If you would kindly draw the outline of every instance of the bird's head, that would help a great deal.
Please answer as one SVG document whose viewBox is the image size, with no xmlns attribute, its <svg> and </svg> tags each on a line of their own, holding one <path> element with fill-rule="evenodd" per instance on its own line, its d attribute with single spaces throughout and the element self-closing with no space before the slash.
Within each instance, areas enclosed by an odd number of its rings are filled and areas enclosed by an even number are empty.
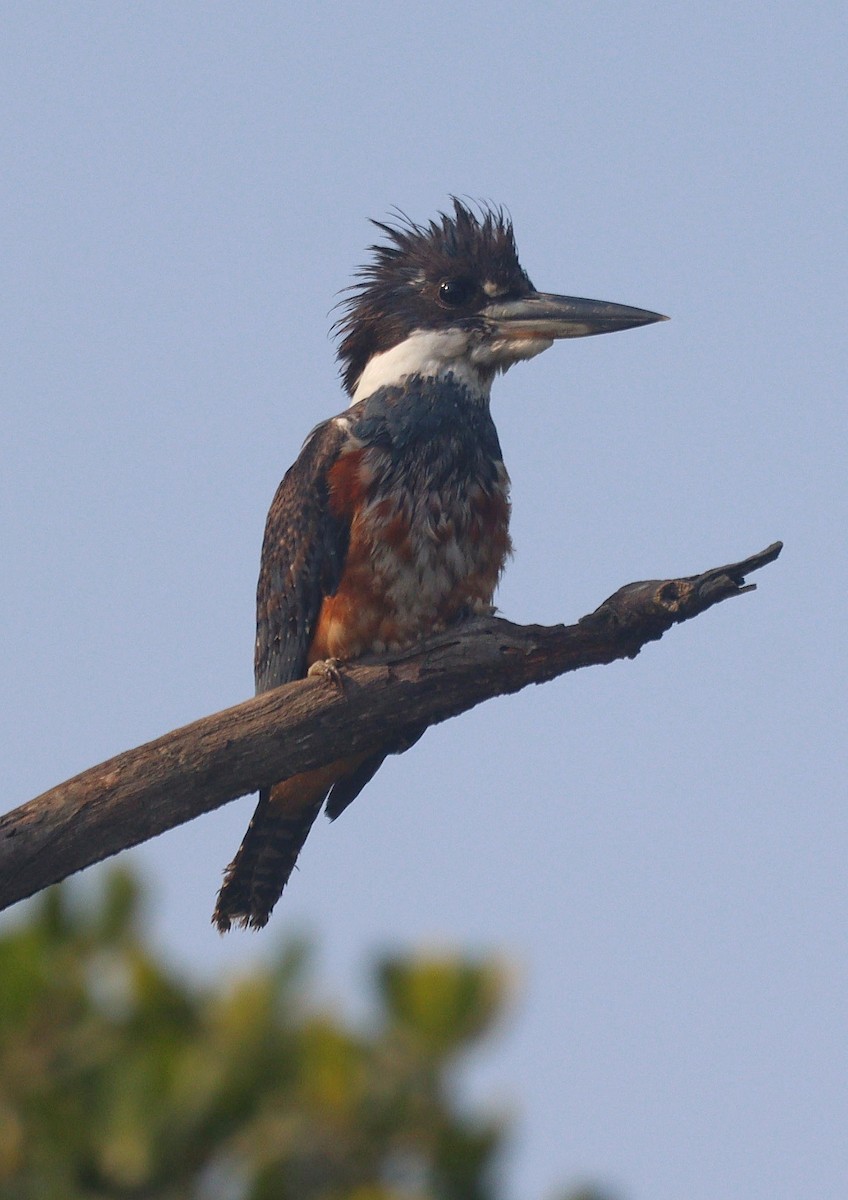
<svg viewBox="0 0 848 1200">
<path fill-rule="evenodd" d="M 344 312 L 336 327 L 342 338 L 338 350 L 344 384 L 354 400 L 361 400 L 382 386 L 397 384 L 412 375 L 431 377 L 453 372 L 466 386 L 487 396 L 494 375 L 548 348 L 555 339 L 586 336 L 639 326 L 666 319 L 659 314 L 622 305 L 537 292 L 519 261 L 511 223 L 501 209 L 483 208 L 479 215 L 461 201 L 453 199 L 453 212 L 420 227 L 405 218 L 397 225 L 373 221 L 389 240 L 371 247 L 372 260 L 360 270 L 342 305 Z"/>
</svg>

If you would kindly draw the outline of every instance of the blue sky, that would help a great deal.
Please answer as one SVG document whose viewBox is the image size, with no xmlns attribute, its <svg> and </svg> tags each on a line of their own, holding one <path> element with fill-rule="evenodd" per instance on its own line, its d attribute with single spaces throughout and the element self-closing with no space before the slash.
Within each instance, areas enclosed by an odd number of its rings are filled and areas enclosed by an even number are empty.
<svg viewBox="0 0 848 1200">
<path fill-rule="evenodd" d="M 253 595 L 264 516 L 276 485 L 313 423 L 344 406 L 328 334 L 333 304 L 392 205 L 426 221 L 455 193 L 508 206 L 523 262 L 536 286 L 668 312 L 671 324 L 558 346 L 495 384 L 493 409 L 513 482 L 515 555 L 498 596 L 503 613 L 518 621 L 572 621 L 628 580 L 695 572 L 785 539 L 784 557 L 759 575 L 759 590 L 673 632 L 639 657 L 491 703 L 428 734 L 417 748 L 387 765 L 342 821 L 314 832 L 297 876 L 264 935 L 218 937 L 208 922 L 216 888 L 253 808 L 249 798 L 160 838 L 132 856 L 152 883 L 151 930 L 176 963 L 205 977 L 226 977 L 267 956 L 289 932 L 309 932 L 319 945 L 317 986 L 341 1003 L 359 1003 L 372 953 L 437 946 L 502 956 L 514 969 L 515 1002 L 499 1039 L 473 1069 L 474 1095 L 517 1118 L 507 1175 L 513 1196 L 545 1198 L 557 1184 L 596 1178 L 631 1200 L 759 1200 L 843 1193 L 848 1176 L 845 623 L 846 567 L 846 13 L 842 4 L 437 3 L 423 6 L 146 3 L 34 4 L 3 6 L 3 210 L 0 512 L 5 798 L 9 808 L 101 759 L 252 694 Z"/>
</svg>

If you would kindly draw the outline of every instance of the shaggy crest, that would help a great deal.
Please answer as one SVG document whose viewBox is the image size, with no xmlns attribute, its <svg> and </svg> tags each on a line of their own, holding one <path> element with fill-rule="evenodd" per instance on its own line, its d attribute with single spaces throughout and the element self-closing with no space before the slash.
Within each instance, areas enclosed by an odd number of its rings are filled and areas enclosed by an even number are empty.
<svg viewBox="0 0 848 1200">
<path fill-rule="evenodd" d="M 333 328 L 341 337 L 338 352 L 344 386 L 351 395 L 369 358 L 399 343 L 413 331 L 473 319 L 489 297 L 482 290 L 484 283 L 495 287 L 499 294 L 524 294 L 533 288 L 519 262 L 511 222 L 501 208 L 481 206 L 479 215 L 454 196 L 452 214 L 443 213 L 426 225 L 417 225 L 401 213 L 399 225 L 371 221 L 387 237 L 387 242 L 370 246 L 372 260 L 356 272 L 357 282 L 350 286 L 341 304 L 344 312 Z M 438 303 L 439 287 L 448 281 L 467 286 L 468 302 L 448 310 Z"/>
</svg>

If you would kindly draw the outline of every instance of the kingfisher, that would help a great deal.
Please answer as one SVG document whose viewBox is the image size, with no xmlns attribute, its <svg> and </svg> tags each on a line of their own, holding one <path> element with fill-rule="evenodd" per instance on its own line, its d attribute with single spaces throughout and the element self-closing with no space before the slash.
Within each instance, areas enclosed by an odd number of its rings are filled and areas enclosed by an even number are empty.
<svg viewBox="0 0 848 1200">
<path fill-rule="evenodd" d="M 340 375 L 351 405 L 315 428 L 277 490 L 267 518 L 258 579 L 255 683 L 258 694 L 336 663 L 407 647 L 476 613 L 492 611 L 493 594 L 511 551 L 509 480 L 489 405 L 494 377 L 549 348 L 554 340 L 608 333 L 666 320 L 661 314 L 624 305 L 538 292 L 519 262 L 511 221 L 502 209 L 453 199 L 452 210 L 421 226 L 401 215 L 394 223 L 373 221 L 383 237 L 347 292 L 338 323 Z M 335 820 L 371 779 L 387 755 L 408 748 L 424 731 L 416 730 L 403 743 L 352 755 L 263 788 L 244 840 L 225 874 L 212 920 L 219 930 L 266 925 L 321 807 Z"/>
</svg>

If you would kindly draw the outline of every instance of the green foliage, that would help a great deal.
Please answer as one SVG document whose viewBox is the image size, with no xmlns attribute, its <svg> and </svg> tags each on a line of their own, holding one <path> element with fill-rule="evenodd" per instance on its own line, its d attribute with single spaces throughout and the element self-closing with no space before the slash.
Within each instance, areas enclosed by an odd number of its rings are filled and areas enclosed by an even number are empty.
<svg viewBox="0 0 848 1200">
<path fill-rule="evenodd" d="M 375 971 L 378 1006 L 363 1030 L 309 1004 L 304 982 L 305 947 L 291 944 L 276 963 L 219 991 L 205 990 L 177 977 L 152 956 L 139 934 L 139 893 L 132 876 L 113 871 L 101 901 L 85 909 L 66 888 L 52 889 L 33 908 L 27 923 L 0 937 L 0 1200 L 495 1200 L 493 1168 L 504 1134 L 497 1120 L 462 1110 L 450 1087 L 450 1072 L 460 1056 L 491 1030 L 505 1000 L 505 975 L 497 965 L 443 958 L 384 961 Z"/>
</svg>

